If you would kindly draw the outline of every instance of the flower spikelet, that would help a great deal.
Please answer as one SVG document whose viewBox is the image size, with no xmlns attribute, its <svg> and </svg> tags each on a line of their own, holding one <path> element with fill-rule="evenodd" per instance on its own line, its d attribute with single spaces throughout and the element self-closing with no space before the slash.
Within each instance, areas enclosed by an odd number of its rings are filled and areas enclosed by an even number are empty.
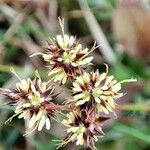
<svg viewBox="0 0 150 150">
<path fill-rule="evenodd" d="M 68 114 L 67 115 L 67 119 L 65 119 L 61 122 L 67 127 L 67 132 L 68 134 L 61 146 L 63 145 L 63 146 L 70 142 L 76 142 L 76 145 L 83 145 L 86 147 L 88 147 L 94 150 L 95 149 L 95 141 L 99 140 L 98 139 L 98 136 L 102 136 L 104 134 L 100 126 L 102 122 L 108 119 L 109 118 L 102 117 L 98 117 L 93 110 L 82 110 L 80 114 L 78 114 L 71 112 Z"/>
<path fill-rule="evenodd" d="M 124 93 L 120 92 L 121 88 L 121 83 L 135 81 L 134 79 L 126 80 L 119 82 L 113 78 L 115 77 L 111 75 L 109 77 L 108 72 L 108 65 L 107 67 L 107 71 L 104 73 L 100 74 L 98 70 L 96 72 L 86 73 L 86 72 L 82 75 L 76 78 L 76 79 L 73 83 L 73 101 L 75 102 L 75 106 L 80 106 L 85 105 L 94 108 L 96 108 L 98 111 L 103 112 L 107 114 L 110 112 L 112 112 L 114 107 L 115 107 L 115 100 L 123 96 L 123 94 Z"/>
<path fill-rule="evenodd" d="M 19 120 L 20 119 L 22 118 L 26 120 L 27 118 L 29 121 L 29 128 L 40 131 L 42 130 L 44 126 L 45 126 L 47 130 L 50 130 L 50 125 L 51 117 L 53 117 L 56 111 L 60 109 L 60 106 L 53 103 L 53 99 L 55 98 L 54 92 L 53 94 L 54 89 L 53 85 L 49 85 L 49 83 L 44 82 L 43 83 L 41 79 L 36 77 L 37 78 L 31 79 L 30 78 L 21 80 L 16 85 L 16 89 L 11 90 L 9 89 L 2 89 L 0 90 L 2 94 L 12 100 L 9 104 L 15 106 L 15 114 L 7 121 L 11 121 L 13 117 L 18 116 Z"/>
<path fill-rule="evenodd" d="M 76 37 L 74 36 L 70 36 L 64 33 L 62 22 L 60 22 L 62 29 L 62 35 L 58 35 L 52 40 L 51 38 L 51 43 L 48 43 L 48 46 L 44 49 L 45 51 L 46 52 L 41 54 L 44 60 L 45 61 L 49 63 L 48 69 L 49 67 L 48 75 L 52 81 L 53 80 L 55 82 L 59 81 L 63 84 L 65 84 L 68 78 L 71 79 L 73 79 L 76 75 L 81 74 L 83 69 L 88 65 L 90 64 L 93 58 L 92 56 L 86 56 L 97 47 L 95 47 L 95 44 L 92 49 L 89 50 L 88 48 L 83 48 L 82 44 L 78 43 Z"/>
</svg>

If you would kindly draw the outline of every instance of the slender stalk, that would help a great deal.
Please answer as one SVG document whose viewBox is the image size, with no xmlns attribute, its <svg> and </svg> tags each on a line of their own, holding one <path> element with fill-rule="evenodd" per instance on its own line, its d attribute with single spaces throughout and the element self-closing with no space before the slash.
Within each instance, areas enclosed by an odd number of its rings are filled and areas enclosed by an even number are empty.
<svg viewBox="0 0 150 150">
<path fill-rule="evenodd" d="M 91 11 L 88 5 L 86 0 L 78 0 L 79 3 L 82 10 L 82 12 L 91 32 L 94 38 L 100 46 L 99 49 L 108 63 L 113 64 L 117 63 L 116 62 L 116 57 L 109 43 L 108 42 L 106 37 L 102 30 L 100 25 L 98 23 L 95 17 Z"/>
</svg>

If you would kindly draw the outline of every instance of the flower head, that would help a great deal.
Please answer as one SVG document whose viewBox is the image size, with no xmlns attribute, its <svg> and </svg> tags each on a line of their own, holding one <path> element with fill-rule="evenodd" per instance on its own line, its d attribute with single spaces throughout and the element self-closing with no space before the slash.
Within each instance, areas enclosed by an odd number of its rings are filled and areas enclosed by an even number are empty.
<svg viewBox="0 0 150 150">
<path fill-rule="evenodd" d="M 83 111 L 79 114 L 74 113 L 70 112 L 71 113 L 67 114 L 67 119 L 65 119 L 61 122 L 67 127 L 67 132 L 68 134 L 61 146 L 62 146 L 70 142 L 76 142 L 76 145 L 83 145 L 86 147 L 90 147 L 91 149 L 95 149 L 94 143 L 98 140 L 98 136 L 102 136 L 103 134 L 103 132 L 100 126 L 102 122 L 108 119 L 109 118 L 100 117 L 96 116 L 95 112 L 92 110 L 86 111 L 88 110 L 81 110 Z"/>
<path fill-rule="evenodd" d="M 81 73 L 83 68 L 91 62 L 93 58 L 92 56 L 88 57 L 87 56 L 87 55 L 89 52 L 88 48 L 83 49 L 81 44 L 77 44 L 76 39 L 74 36 L 69 37 L 69 36 L 65 34 L 64 36 L 58 35 L 57 36 L 54 44 L 49 44 L 47 49 L 46 47 L 46 54 L 44 54 L 42 55 L 45 61 L 49 62 L 50 66 L 50 69 L 48 74 L 55 82 L 57 81 L 61 81 L 62 84 L 66 83 L 66 80 L 69 78 L 74 78 L 75 75 Z"/>
<path fill-rule="evenodd" d="M 121 84 L 122 82 L 117 82 L 112 75 L 110 77 L 108 74 L 108 68 L 107 66 L 107 70 L 105 73 L 99 74 L 99 71 L 88 73 L 85 72 L 84 74 L 76 78 L 75 82 L 73 82 L 73 101 L 74 101 L 76 106 L 86 105 L 87 103 L 87 106 L 92 107 L 97 109 L 101 112 L 103 112 L 107 114 L 111 111 L 113 111 L 113 109 L 115 106 L 115 100 L 123 96 L 123 93 L 118 91 L 122 90 L 121 89 Z M 123 81 L 123 82 L 128 81 L 134 81 L 134 79 L 129 79 L 131 80 L 127 80 Z"/>
<path fill-rule="evenodd" d="M 52 40 L 51 38 L 51 43 L 48 43 L 48 46 L 44 49 L 45 51 L 45 53 L 36 53 L 31 56 L 41 54 L 44 60 L 45 61 L 49 63 L 49 67 L 48 76 L 55 82 L 59 81 L 63 84 L 65 84 L 68 78 L 71 79 L 75 77 L 77 75 L 82 73 L 84 68 L 88 65 L 90 64 L 93 59 L 93 57 L 92 56 L 88 56 L 88 54 L 96 48 L 95 43 L 91 50 L 90 50 L 87 48 L 83 48 L 82 44 L 78 43 L 75 36 L 68 36 L 68 35 L 64 33 L 64 26 L 62 22 L 60 20 L 60 24 L 62 29 L 62 35 L 58 35 Z"/>
<path fill-rule="evenodd" d="M 7 97 L 12 100 L 9 104 L 15 106 L 15 115 L 12 116 L 9 120 L 11 121 L 13 117 L 18 116 L 19 120 L 21 118 L 28 119 L 29 121 L 29 128 L 34 129 L 38 129 L 38 131 L 41 131 L 44 126 L 45 126 L 48 131 L 50 128 L 50 121 L 52 116 L 54 116 L 54 114 L 59 108 L 59 106 L 54 104 L 53 102 L 52 102 L 55 97 L 55 96 L 53 93 L 54 89 L 53 85 L 49 85 L 48 83 L 44 82 L 42 82 L 40 78 L 34 78 L 33 80 L 29 78 L 28 79 L 24 79 L 17 83 L 16 85 L 16 89 L 12 90 L 8 89 L 0 89 L 1 93 Z"/>
</svg>

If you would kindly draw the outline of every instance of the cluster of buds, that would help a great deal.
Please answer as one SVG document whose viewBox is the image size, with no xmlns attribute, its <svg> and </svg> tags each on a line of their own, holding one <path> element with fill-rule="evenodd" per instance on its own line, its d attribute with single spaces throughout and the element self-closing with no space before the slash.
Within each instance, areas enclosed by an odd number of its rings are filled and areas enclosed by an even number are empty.
<svg viewBox="0 0 150 150">
<path fill-rule="evenodd" d="M 50 128 L 51 117 L 56 117 L 55 113 L 61 111 L 65 108 L 68 108 L 68 112 L 65 119 L 60 122 L 66 127 L 67 135 L 63 141 L 59 146 L 64 146 L 70 142 L 76 142 L 76 145 L 83 145 L 90 148 L 94 150 L 96 149 L 95 145 L 95 141 L 97 141 L 99 136 L 103 136 L 103 132 L 101 126 L 104 121 L 110 118 L 109 115 L 110 112 L 114 112 L 116 102 L 114 102 L 124 94 L 120 92 L 121 88 L 121 84 L 124 82 L 132 82 L 136 79 L 131 79 L 118 82 L 112 75 L 108 76 L 108 67 L 106 64 L 106 72 L 102 73 L 98 71 L 87 73 L 85 69 L 91 62 L 93 58 L 92 56 L 88 56 L 90 52 L 91 52 L 96 48 L 95 44 L 90 50 L 87 48 L 83 48 L 81 44 L 77 42 L 76 36 L 69 36 L 64 33 L 63 23 L 65 22 L 59 21 L 62 29 L 62 35 L 57 35 L 51 43 L 48 43 L 48 47 L 44 49 L 46 53 L 41 53 L 43 60 L 49 63 L 49 67 L 48 74 L 50 81 L 58 82 L 64 85 L 69 78 L 72 83 L 72 98 L 66 98 L 67 100 L 65 104 L 59 105 L 54 103 L 55 96 L 54 93 L 54 86 L 49 84 L 51 82 L 44 82 L 43 83 L 38 73 L 34 79 L 29 79 L 31 78 L 21 80 L 15 72 L 15 75 L 19 78 L 20 82 L 16 84 L 16 90 L 4 89 L 0 89 L 0 92 L 8 98 L 12 100 L 9 104 L 15 106 L 15 113 L 9 120 L 16 116 L 29 120 L 29 126 L 33 131 L 36 130 L 41 131 L 45 126 L 48 131 Z M 103 118 L 102 112 L 109 116 Z M 39 54 L 38 52 L 32 56 Z"/>
</svg>

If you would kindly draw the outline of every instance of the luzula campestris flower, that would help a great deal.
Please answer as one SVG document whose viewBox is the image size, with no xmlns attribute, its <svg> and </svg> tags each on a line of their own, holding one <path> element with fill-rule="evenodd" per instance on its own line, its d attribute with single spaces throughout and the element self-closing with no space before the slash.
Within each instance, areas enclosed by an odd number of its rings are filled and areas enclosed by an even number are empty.
<svg viewBox="0 0 150 150">
<path fill-rule="evenodd" d="M 87 104 L 87 106 L 92 107 L 97 109 L 101 112 L 103 112 L 107 114 L 110 112 L 112 112 L 114 107 L 115 107 L 115 100 L 123 96 L 123 93 L 118 91 L 122 90 L 121 89 L 121 83 L 124 82 L 130 82 L 135 81 L 134 79 L 126 80 L 125 80 L 121 82 L 117 82 L 112 75 L 110 77 L 108 74 L 108 66 L 106 65 L 107 70 L 106 73 L 104 73 L 100 74 L 98 70 L 96 72 L 86 73 L 86 72 L 82 75 L 76 78 L 75 82 L 73 82 L 73 101 L 74 101 L 76 106 Z"/>
<path fill-rule="evenodd" d="M 46 53 L 42 54 L 40 53 L 45 61 L 49 63 L 50 64 L 49 69 L 48 76 L 50 76 L 50 79 L 54 81 L 55 82 L 59 81 L 63 84 L 65 84 L 68 78 L 74 78 L 76 75 L 81 73 L 83 68 L 87 65 L 89 65 L 93 58 L 92 56 L 86 56 L 97 47 L 95 47 L 95 44 L 91 50 L 90 50 L 87 48 L 83 48 L 81 44 L 77 43 L 76 37 L 74 36 L 69 36 L 66 34 L 64 32 L 63 22 L 59 21 L 63 31 L 62 35 L 57 35 L 53 42 L 53 40 L 51 40 L 52 42 L 48 44 L 48 47 L 44 49 Z"/>
<path fill-rule="evenodd" d="M 44 126 L 45 126 L 48 131 L 50 128 L 50 121 L 52 116 L 54 116 L 55 110 L 56 112 L 59 108 L 59 106 L 54 104 L 52 101 L 55 97 L 54 93 L 53 95 L 54 87 L 45 82 L 42 82 L 41 79 L 36 77 L 33 80 L 29 78 L 27 79 L 23 79 L 22 81 L 19 77 L 20 83 L 19 81 L 16 85 L 16 89 L 15 90 L 5 89 L 1 89 L 1 93 L 13 101 L 10 102 L 11 105 L 15 106 L 15 115 L 12 116 L 8 121 L 10 120 L 11 121 L 13 117 L 18 116 L 19 119 L 23 118 L 24 119 L 28 119 L 29 121 L 29 128 L 34 129 L 32 130 L 38 129 L 38 131 L 41 131 Z"/>
<path fill-rule="evenodd" d="M 14 70 L 10 70 L 19 78 L 20 82 L 16 84 L 16 90 L 4 89 L 0 88 L 0 92 L 8 98 L 12 100 L 9 104 L 15 107 L 15 113 L 9 120 L 11 121 L 13 117 L 18 116 L 19 119 L 22 118 L 29 121 L 28 127 L 32 129 L 29 133 L 35 130 L 41 131 L 45 126 L 48 131 L 50 129 L 50 125 L 51 117 L 54 117 L 56 111 L 60 111 L 66 107 L 70 113 L 67 114 L 67 118 L 62 121 L 62 123 L 67 129 L 67 136 L 63 142 L 58 147 L 64 146 L 70 142 L 76 142 L 76 145 L 83 145 L 92 149 L 92 150 L 96 150 L 94 142 L 97 141 L 98 137 L 104 135 L 101 126 L 102 122 L 110 118 L 102 117 L 100 112 L 104 112 L 106 115 L 113 111 L 115 104 L 116 99 L 120 98 L 124 94 L 120 92 L 121 88 L 121 83 L 126 82 L 130 82 L 135 81 L 135 79 L 131 79 L 118 82 L 112 75 L 108 76 L 108 67 L 106 64 L 106 72 L 101 74 L 100 75 L 99 71 L 88 73 L 84 72 L 84 68 L 91 63 L 93 57 L 87 55 L 91 52 L 96 48 L 95 44 L 90 50 L 87 48 L 83 48 L 81 44 L 77 42 L 76 37 L 74 36 L 69 36 L 64 33 L 64 22 L 60 20 L 60 24 L 62 31 L 62 35 L 58 35 L 49 43 L 47 48 L 45 48 L 45 53 L 37 53 L 32 55 L 32 56 L 40 54 L 45 61 L 49 63 L 49 68 L 48 77 L 55 82 L 59 81 L 64 85 L 68 79 L 72 79 L 73 83 L 73 99 L 71 100 L 69 99 L 66 104 L 69 103 L 69 105 L 58 105 L 54 104 L 53 99 L 57 96 L 53 94 L 54 88 L 53 86 L 46 82 L 42 82 L 42 81 L 37 71 L 35 79 L 29 79 L 31 78 L 21 80 L 15 72 Z"/>
<path fill-rule="evenodd" d="M 54 79 L 54 82 L 61 81 L 62 84 L 65 84 L 68 78 L 74 78 L 75 75 L 81 73 L 84 66 L 90 63 L 93 58 L 91 55 L 91 57 L 87 57 L 87 53 L 89 53 L 89 51 L 87 48 L 83 49 L 81 44 L 76 45 L 67 49 L 61 49 L 63 48 L 58 46 L 60 45 L 55 46 L 50 44 L 46 50 L 47 54 L 43 54 L 43 56 L 44 60 L 50 63 L 50 70 L 48 74 L 53 81 Z M 62 43 L 58 40 L 66 40 L 60 35 L 58 35 L 62 38 L 58 39 L 57 37 L 56 43 Z M 68 35 L 63 35 L 65 36 L 69 39 Z M 70 37 L 71 41 L 72 40 L 74 39 Z"/>
<path fill-rule="evenodd" d="M 102 136 L 103 134 L 103 132 L 100 126 L 101 125 L 103 121 L 107 120 L 108 118 L 96 116 L 95 111 L 91 110 L 82 110 L 80 114 L 72 113 L 71 111 L 68 115 L 67 113 L 67 119 L 65 119 L 61 122 L 68 128 L 67 131 L 68 135 L 67 136 L 64 141 L 63 141 L 61 146 L 63 146 L 68 143 L 71 142 L 76 142 L 76 145 L 83 145 L 86 147 L 90 147 L 91 149 L 95 149 L 95 141 L 99 140 L 98 139 L 98 136 Z"/>
</svg>

